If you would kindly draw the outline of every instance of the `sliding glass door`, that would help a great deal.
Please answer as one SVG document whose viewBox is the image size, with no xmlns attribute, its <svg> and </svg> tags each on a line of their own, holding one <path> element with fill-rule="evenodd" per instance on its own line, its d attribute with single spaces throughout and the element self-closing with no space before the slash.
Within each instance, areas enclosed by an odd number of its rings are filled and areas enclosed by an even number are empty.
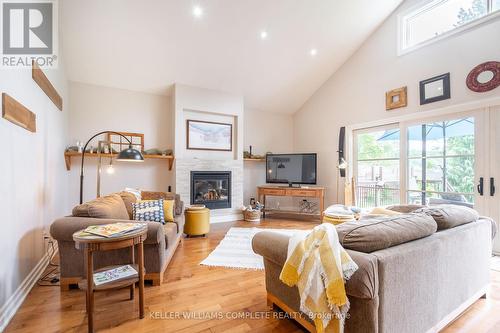
<svg viewBox="0 0 500 333">
<path fill-rule="evenodd" d="M 382 126 L 353 130 L 353 176 L 355 184 L 356 205 L 365 208 L 402 203 L 433 205 L 438 204 L 454 204 L 474 208 L 482 215 L 491 217 L 499 223 L 500 218 L 500 106 L 472 111 L 421 119 L 403 121 Z M 494 241 L 494 252 L 500 254 L 500 231 Z"/>
<path fill-rule="evenodd" d="M 456 204 L 470 207 L 474 206 L 475 147 L 474 127 L 475 117 L 466 117 L 423 123 L 407 127 L 407 202 L 414 204 Z"/>
<path fill-rule="evenodd" d="M 484 137 L 479 129 L 486 124 L 484 112 L 478 111 L 403 122 L 377 127 L 354 130 L 354 162 L 353 171 L 356 187 L 356 203 L 363 208 L 403 203 L 432 205 L 446 203 L 471 207 L 482 206 L 475 187 L 484 171 L 484 163 L 478 156 L 481 152 L 481 144 L 486 145 Z"/>
</svg>

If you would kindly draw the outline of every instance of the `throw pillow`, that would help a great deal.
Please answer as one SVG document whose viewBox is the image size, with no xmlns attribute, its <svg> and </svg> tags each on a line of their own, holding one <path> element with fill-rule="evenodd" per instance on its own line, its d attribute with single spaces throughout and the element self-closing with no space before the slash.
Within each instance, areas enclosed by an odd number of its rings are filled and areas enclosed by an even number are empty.
<svg viewBox="0 0 500 333">
<path fill-rule="evenodd" d="M 136 203 L 132 204 L 133 212 L 133 216 L 134 220 L 140 221 L 144 221 L 157 222 L 164 224 L 165 220 L 163 204 L 163 200 L 155 200 L 151 201 L 140 201 Z"/>
<path fill-rule="evenodd" d="M 448 204 L 442 204 L 444 205 L 439 205 L 421 208 L 413 212 L 422 213 L 426 214 L 430 216 L 435 220 L 437 224 L 438 230 L 442 230 L 451 228 L 478 220 L 479 216 L 478 212 L 473 209 L 463 206 L 454 205 Z"/>
<path fill-rule="evenodd" d="M 113 219 L 128 220 L 130 219 L 125 204 L 120 195 L 116 194 L 112 194 L 107 196 L 98 198 L 83 204 L 75 207 L 72 212 L 72 215 L 76 217 L 86 217 L 106 219 Z"/>
<path fill-rule="evenodd" d="M 141 194 L 142 200 L 156 200 L 160 199 L 169 200 L 175 200 L 174 209 L 175 215 L 178 216 L 182 214 L 183 212 L 183 204 L 180 198 L 180 196 L 181 195 L 170 192 L 160 192 L 146 191 L 142 191 Z"/>
<path fill-rule="evenodd" d="M 130 188 L 126 187 L 124 191 L 126 192 L 130 192 L 132 194 L 136 197 L 138 201 L 141 200 L 142 200 L 141 193 L 142 195 L 142 191 L 140 189 Z"/>
<path fill-rule="evenodd" d="M 119 193 L 118 193 L 124 202 L 128 213 L 129 215 L 129 219 L 133 219 L 133 217 L 132 204 L 137 202 L 138 201 L 136 196 L 133 194 L 127 191 L 123 191 Z"/>
<path fill-rule="evenodd" d="M 433 218 L 425 214 L 412 214 L 403 214 L 392 216 L 374 217 L 374 218 L 352 222 L 347 222 L 336 226 L 337 231 L 340 243 L 344 248 L 366 253 L 368 253 L 398 245 L 407 242 L 428 236 L 436 232 L 437 226 Z"/>
<path fill-rule="evenodd" d="M 170 222 L 174 222 L 174 207 L 175 201 L 173 200 L 157 199 L 163 201 L 163 205 L 165 221 Z M 150 202 L 155 201 L 157 200 L 141 200 L 144 202 Z"/>
<path fill-rule="evenodd" d="M 426 206 L 421 205 L 413 204 L 412 204 L 405 204 L 401 205 L 394 205 L 386 207 L 386 209 L 398 212 L 405 214 L 413 212 L 418 209 Z"/>
</svg>

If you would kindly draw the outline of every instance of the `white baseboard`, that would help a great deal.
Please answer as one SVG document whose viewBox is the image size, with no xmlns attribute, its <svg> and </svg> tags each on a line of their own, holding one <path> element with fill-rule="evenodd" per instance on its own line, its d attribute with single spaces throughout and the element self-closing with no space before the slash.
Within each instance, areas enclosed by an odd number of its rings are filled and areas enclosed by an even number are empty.
<svg viewBox="0 0 500 333">
<path fill-rule="evenodd" d="M 480 298 L 485 295 L 488 289 L 488 286 L 485 286 L 468 299 L 463 303 L 456 309 L 443 318 L 439 323 L 427 331 L 427 333 L 435 333 L 439 332 L 444 328 L 455 320 L 466 310 Z"/>
<path fill-rule="evenodd" d="M 49 263 L 53 256 L 50 258 L 47 252 L 40 260 L 32 270 L 26 277 L 15 291 L 9 298 L 6 302 L 0 309 L 0 332 L 4 331 L 8 324 L 22 304 L 25 299 L 31 290 L 35 285 L 42 275 Z M 55 250 L 53 255 L 57 254 L 57 243 L 55 243 L 54 248 Z"/>
<path fill-rule="evenodd" d="M 218 223 L 231 222 L 241 220 L 243 220 L 243 215 L 241 214 L 235 213 L 237 214 L 232 214 L 211 216 L 210 218 L 210 222 L 211 224 Z"/>
</svg>

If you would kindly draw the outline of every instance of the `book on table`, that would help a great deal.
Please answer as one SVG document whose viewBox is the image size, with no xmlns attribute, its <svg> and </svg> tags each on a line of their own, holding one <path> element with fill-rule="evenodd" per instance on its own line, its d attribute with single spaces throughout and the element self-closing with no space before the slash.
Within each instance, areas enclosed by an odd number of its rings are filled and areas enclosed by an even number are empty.
<svg viewBox="0 0 500 333">
<path fill-rule="evenodd" d="M 121 222 L 115 223 L 110 224 L 89 226 L 77 235 L 81 237 L 90 236 L 100 236 L 108 238 L 114 237 L 118 237 L 134 231 L 140 229 L 144 227 L 144 223 L 126 223 Z"/>
<path fill-rule="evenodd" d="M 93 278 L 94 284 L 97 286 L 108 283 L 125 279 L 134 276 L 138 274 L 136 270 L 130 265 L 125 265 L 117 267 L 111 269 L 95 273 L 94 272 Z"/>
</svg>

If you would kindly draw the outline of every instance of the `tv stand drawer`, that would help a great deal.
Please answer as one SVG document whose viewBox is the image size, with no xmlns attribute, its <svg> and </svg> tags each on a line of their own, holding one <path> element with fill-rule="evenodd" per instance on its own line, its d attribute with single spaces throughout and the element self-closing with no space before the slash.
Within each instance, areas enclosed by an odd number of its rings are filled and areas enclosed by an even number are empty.
<svg viewBox="0 0 500 333">
<path fill-rule="evenodd" d="M 284 196 L 286 195 L 286 193 L 285 189 L 277 189 L 265 188 L 261 190 L 261 194 L 267 195 Z"/>
<path fill-rule="evenodd" d="M 316 190 L 312 189 L 311 190 L 303 189 L 286 189 L 286 196 L 308 197 L 316 197 L 317 195 Z"/>
</svg>

